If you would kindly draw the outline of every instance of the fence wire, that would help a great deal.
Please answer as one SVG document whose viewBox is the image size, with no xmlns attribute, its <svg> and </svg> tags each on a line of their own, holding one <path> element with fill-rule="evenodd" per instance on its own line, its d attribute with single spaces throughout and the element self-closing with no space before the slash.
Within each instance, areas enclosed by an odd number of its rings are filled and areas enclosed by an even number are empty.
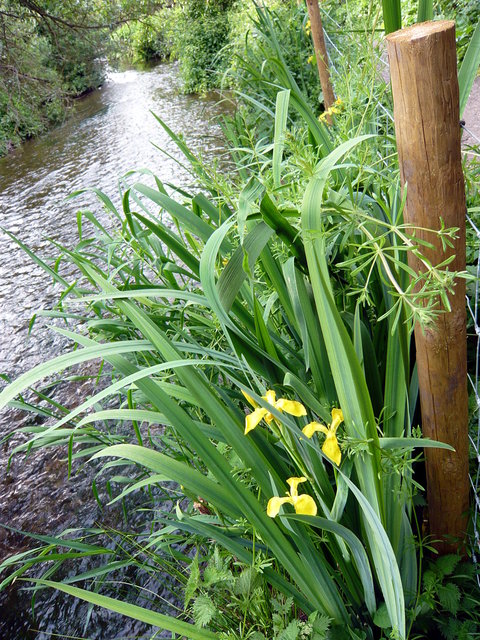
<svg viewBox="0 0 480 640">
<path fill-rule="evenodd" d="M 480 305 L 480 250 L 479 253 L 476 266 L 476 276 L 474 294 L 471 298 L 467 295 L 467 305 L 474 327 L 476 344 L 475 345 L 475 369 L 469 376 L 469 382 L 475 399 L 476 413 L 476 429 L 470 429 L 469 437 L 470 443 L 474 453 L 475 459 L 474 465 L 471 465 L 470 482 L 473 495 L 473 512 L 472 516 L 473 526 L 473 533 L 471 541 L 472 559 L 475 564 L 477 564 L 480 551 L 480 535 L 479 531 L 480 525 L 480 414 L 480 396 L 479 392 L 480 372 L 480 317 L 479 313 Z M 477 240 L 477 246 L 480 246 L 480 231 L 471 218 L 467 214 L 467 221 L 475 233 Z M 477 582 L 480 587 L 480 575 L 477 573 Z"/>
<path fill-rule="evenodd" d="M 470 543 L 473 563 L 478 564 L 480 553 L 480 230 L 471 217 L 467 214 L 467 223 L 473 231 L 477 240 L 476 277 L 473 295 L 467 295 L 467 307 L 473 325 L 475 338 L 475 367 L 473 372 L 469 373 L 469 382 L 475 401 L 476 416 L 474 423 L 470 428 L 469 439 L 473 455 L 473 461 L 470 466 L 470 483 L 472 491 L 472 517 L 473 531 Z M 479 152 L 480 138 L 466 126 L 463 120 L 461 124 L 463 130 L 468 134 L 468 148 L 463 152 L 468 156 L 472 150 Z M 480 574 L 477 572 L 477 582 L 480 588 Z M 473 148 L 469 146 L 473 140 Z"/>
</svg>

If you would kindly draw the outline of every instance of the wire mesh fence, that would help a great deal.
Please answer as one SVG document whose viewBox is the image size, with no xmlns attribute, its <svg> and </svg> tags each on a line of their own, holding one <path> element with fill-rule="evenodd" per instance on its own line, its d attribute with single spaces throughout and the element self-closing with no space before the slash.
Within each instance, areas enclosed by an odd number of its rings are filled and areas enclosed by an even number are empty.
<svg viewBox="0 0 480 640">
<path fill-rule="evenodd" d="M 474 233 L 476 240 L 476 269 L 474 286 L 467 298 L 467 306 L 471 321 L 471 325 L 474 333 L 473 337 L 475 348 L 475 362 L 474 369 L 469 374 L 469 386 L 475 401 L 475 413 L 471 423 L 469 438 L 471 449 L 470 482 L 472 491 L 472 534 L 470 542 L 473 563 L 478 564 L 480 553 L 480 230 L 471 217 L 467 214 L 467 223 Z M 461 125 L 467 136 L 468 147 L 464 152 L 468 155 L 474 156 L 479 154 L 480 139 L 462 120 Z M 480 587 L 480 574 L 477 574 L 477 582 Z"/>
<path fill-rule="evenodd" d="M 472 559 L 476 565 L 480 551 L 480 429 L 480 396 L 479 392 L 480 374 L 480 250 L 477 257 L 475 286 L 473 295 L 467 297 L 467 306 L 472 321 L 475 334 L 475 364 L 474 371 L 469 374 L 470 387 L 475 399 L 476 417 L 475 423 L 476 428 L 470 428 L 469 439 L 474 455 L 474 461 L 471 465 L 470 478 L 473 497 L 472 512 L 473 532 L 471 541 Z M 480 248 L 480 230 L 467 214 L 467 220 L 474 232 Z M 477 581 L 480 587 L 480 575 L 477 574 Z"/>
</svg>

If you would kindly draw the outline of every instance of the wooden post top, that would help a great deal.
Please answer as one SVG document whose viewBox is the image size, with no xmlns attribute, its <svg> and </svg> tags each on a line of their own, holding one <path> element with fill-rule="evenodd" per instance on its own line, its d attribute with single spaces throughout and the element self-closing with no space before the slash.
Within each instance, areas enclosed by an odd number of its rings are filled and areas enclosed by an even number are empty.
<svg viewBox="0 0 480 640">
<path fill-rule="evenodd" d="M 434 34 L 444 32 L 450 29 L 455 29 L 455 22 L 452 20 L 441 20 L 437 21 L 430 21 L 419 23 L 413 25 L 394 32 L 385 37 L 388 42 L 411 42 L 424 39 Z"/>
</svg>

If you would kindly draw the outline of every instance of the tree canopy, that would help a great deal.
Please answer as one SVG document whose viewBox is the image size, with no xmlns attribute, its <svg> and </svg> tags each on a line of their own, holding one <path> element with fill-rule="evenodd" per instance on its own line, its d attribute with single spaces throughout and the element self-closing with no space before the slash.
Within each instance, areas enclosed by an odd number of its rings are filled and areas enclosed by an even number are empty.
<svg viewBox="0 0 480 640">
<path fill-rule="evenodd" d="M 38 134 L 50 122 L 58 121 L 63 116 L 65 97 L 78 95 L 101 84 L 105 73 L 101 59 L 105 57 L 110 41 L 110 33 L 118 26 L 132 20 L 141 20 L 157 10 L 170 4 L 169 0 L 0 0 L 0 137 L 0 154 L 10 143 Z"/>
</svg>

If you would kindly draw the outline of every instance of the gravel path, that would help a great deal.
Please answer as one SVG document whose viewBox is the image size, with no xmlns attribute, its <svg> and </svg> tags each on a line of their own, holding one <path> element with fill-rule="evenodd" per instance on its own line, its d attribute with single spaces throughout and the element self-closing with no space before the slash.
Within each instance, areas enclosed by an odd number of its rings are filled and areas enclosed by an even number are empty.
<svg viewBox="0 0 480 640">
<path fill-rule="evenodd" d="M 463 137 L 463 143 L 467 145 L 480 144 L 480 76 L 477 76 L 473 86 L 463 115 L 463 119 L 465 122 L 465 126 L 468 131 L 465 131 Z"/>
</svg>

